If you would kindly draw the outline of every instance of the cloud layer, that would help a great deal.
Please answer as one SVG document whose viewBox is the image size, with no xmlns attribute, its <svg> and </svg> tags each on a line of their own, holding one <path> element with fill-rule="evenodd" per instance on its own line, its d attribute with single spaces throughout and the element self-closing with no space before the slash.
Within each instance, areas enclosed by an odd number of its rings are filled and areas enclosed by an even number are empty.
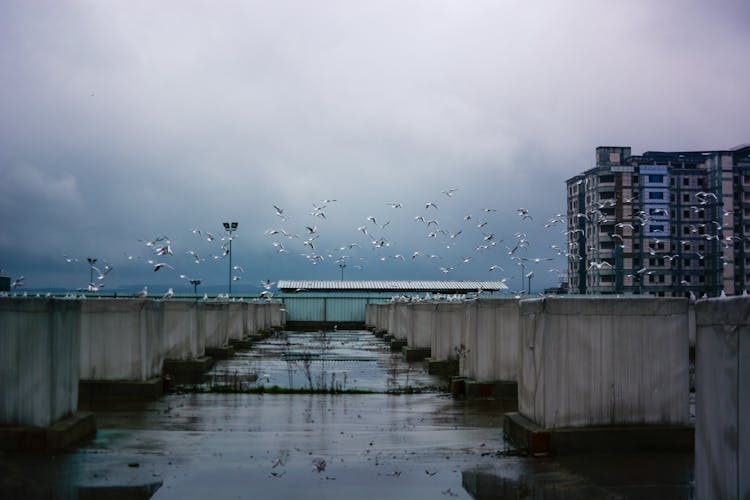
<svg viewBox="0 0 750 500">
<path fill-rule="evenodd" d="M 3 118 L 0 129 L 0 266 L 13 275 L 26 275 L 28 286 L 86 286 L 87 266 L 65 261 L 62 255 L 105 258 L 113 264 L 107 286 L 179 282 L 176 276 L 154 273 L 141 257 L 152 257 L 152 249 L 138 242 L 166 234 L 172 239 L 174 274 L 199 275 L 208 283 L 224 283 L 228 264 L 222 258 L 195 265 L 187 250 L 219 255 L 222 246 L 197 237 L 190 229 L 221 231 L 222 220 L 240 221 L 233 258 L 245 268 L 241 283 L 256 283 L 263 278 L 339 278 L 338 260 L 344 257 L 346 278 L 509 279 L 520 287 L 520 269 L 507 253 L 525 232 L 530 247 L 519 251 L 529 257 L 553 257 L 535 272 L 539 288 L 558 281 L 546 268 L 564 268 L 566 262 L 549 246 L 563 244 L 562 226 L 543 227 L 565 207 L 564 180 L 591 166 L 597 145 L 630 145 L 634 150 L 725 149 L 750 140 L 747 55 L 750 51 L 750 8 L 742 1 L 702 2 L 379 2 L 222 2 L 15 2 L 0 5 L 0 53 Z M 437 227 L 413 221 L 418 216 L 432 216 L 447 234 L 428 235 Z M 304 243 L 307 226 L 318 225 L 314 251 Z M 270 228 L 301 235 L 299 240 L 264 234 Z M 309 213 L 327 197 L 326 220 Z M 489 233 L 503 242 L 479 251 Z M 275 215 L 274 203 L 292 216 L 286 223 Z M 534 219 L 522 220 L 515 210 L 527 207 Z M 435 214 L 423 207 L 430 200 L 440 205 Z M 391 224 L 377 230 L 368 217 Z M 410 259 L 414 251 L 441 256 Z M 487 271 L 493 263 L 504 267 L 505 274 Z M 397 210 L 385 205 L 395 200 L 405 205 Z M 459 187 L 450 199 L 440 191 Z M 368 237 L 356 228 L 370 224 Z M 373 244 L 381 236 L 389 246 Z"/>
</svg>

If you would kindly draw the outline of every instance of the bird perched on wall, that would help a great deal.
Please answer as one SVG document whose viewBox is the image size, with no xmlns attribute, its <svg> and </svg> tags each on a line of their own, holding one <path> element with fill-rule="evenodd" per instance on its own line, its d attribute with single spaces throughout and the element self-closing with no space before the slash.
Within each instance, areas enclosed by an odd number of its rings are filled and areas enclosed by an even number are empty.
<svg viewBox="0 0 750 500">
<path fill-rule="evenodd" d="M 173 288 L 170 287 L 167 292 L 163 295 L 161 300 L 170 300 L 174 295 L 174 293 Z"/>
<path fill-rule="evenodd" d="M 135 294 L 135 297 L 138 298 L 146 298 L 148 294 L 148 288 L 147 286 L 143 286 L 145 287 L 140 291 Z"/>
</svg>

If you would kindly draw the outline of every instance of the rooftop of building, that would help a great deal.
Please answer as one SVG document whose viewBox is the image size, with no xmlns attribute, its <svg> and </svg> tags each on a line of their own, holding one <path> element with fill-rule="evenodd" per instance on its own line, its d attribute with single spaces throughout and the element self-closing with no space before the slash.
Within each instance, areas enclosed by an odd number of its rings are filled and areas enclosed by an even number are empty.
<svg viewBox="0 0 750 500">
<path fill-rule="evenodd" d="M 284 292 L 307 291 L 361 291 L 384 292 L 424 292 L 453 294 L 458 293 L 467 293 L 481 291 L 491 292 L 496 291 L 503 291 L 509 289 L 503 281 L 432 281 L 410 280 L 356 280 L 352 281 L 330 280 L 279 280 L 277 285 L 278 289 Z"/>
</svg>

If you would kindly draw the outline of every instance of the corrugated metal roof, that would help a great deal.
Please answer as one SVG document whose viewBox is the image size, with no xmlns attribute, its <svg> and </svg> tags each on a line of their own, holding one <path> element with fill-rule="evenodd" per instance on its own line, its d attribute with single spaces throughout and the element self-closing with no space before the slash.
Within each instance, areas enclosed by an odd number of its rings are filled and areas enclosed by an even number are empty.
<svg viewBox="0 0 750 500">
<path fill-rule="evenodd" d="M 322 290 L 333 291 L 353 290 L 362 291 L 382 291 L 405 292 L 410 291 L 423 292 L 462 292 L 482 290 L 488 291 L 507 290 L 508 288 L 503 281 L 424 281 L 402 280 L 388 280 L 384 281 L 376 280 L 366 281 L 314 280 L 278 280 L 278 289 L 286 291 L 318 291 Z"/>
</svg>

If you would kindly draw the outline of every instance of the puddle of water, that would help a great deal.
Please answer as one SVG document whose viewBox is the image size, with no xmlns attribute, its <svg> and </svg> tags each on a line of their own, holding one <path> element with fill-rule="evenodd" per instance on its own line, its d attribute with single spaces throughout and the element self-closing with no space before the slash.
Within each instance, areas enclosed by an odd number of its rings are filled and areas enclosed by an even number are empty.
<svg viewBox="0 0 750 500">
<path fill-rule="evenodd" d="M 405 363 L 401 352 L 391 352 L 388 344 L 367 331 L 350 330 L 330 332 L 283 332 L 253 345 L 252 349 L 236 351 L 232 359 L 219 361 L 208 374 L 207 381 L 203 388 L 222 386 L 234 387 L 239 391 L 252 389 L 261 386 L 268 387 L 275 386 L 292 389 L 339 390 L 359 390 L 377 392 L 421 392 L 444 391 L 447 384 L 445 380 L 428 374 L 423 363 Z"/>
</svg>

